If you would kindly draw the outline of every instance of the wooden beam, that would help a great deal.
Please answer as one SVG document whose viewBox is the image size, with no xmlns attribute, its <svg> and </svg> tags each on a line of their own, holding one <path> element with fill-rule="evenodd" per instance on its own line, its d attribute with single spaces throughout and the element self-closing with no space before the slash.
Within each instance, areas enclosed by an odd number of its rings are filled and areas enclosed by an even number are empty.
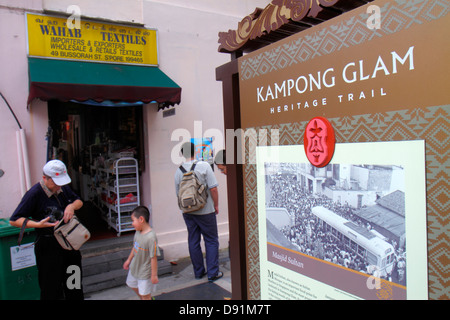
<svg viewBox="0 0 450 320">
<path fill-rule="evenodd" d="M 247 300 L 247 275 L 246 252 L 245 219 L 243 196 L 243 179 L 242 164 L 237 164 L 236 157 L 236 150 L 229 149 L 227 152 L 227 159 L 232 153 L 234 161 L 231 165 L 227 160 L 227 180 L 228 206 L 230 249 L 230 262 L 231 274 L 232 296 L 233 300 Z M 223 95 L 224 127 L 226 133 L 228 129 L 234 131 L 240 127 L 240 109 L 239 90 L 238 67 L 238 60 L 234 58 L 231 62 L 216 68 L 216 81 L 222 81 Z"/>
</svg>

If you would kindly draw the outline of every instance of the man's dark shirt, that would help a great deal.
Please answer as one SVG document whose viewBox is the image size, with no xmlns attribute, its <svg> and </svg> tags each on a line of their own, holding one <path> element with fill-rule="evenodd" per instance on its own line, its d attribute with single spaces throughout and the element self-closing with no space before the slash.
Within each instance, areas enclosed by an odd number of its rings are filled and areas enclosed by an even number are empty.
<svg viewBox="0 0 450 320">
<path fill-rule="evenodd" d="M 47 193 L 44 191 L 42 183 L 37 183 L 29 189 L 24 196 L 16 209 L 10 218 L 11 221 L 15 221 L 21 218 L 31 218 L 32 220 L 39 221 L 48 216 L 49 208 L 55 207 L 63 212 L 68 204 L 72 203 L 76 200 L 80 199 L 78 195 L 75 194 L 69 186 L 63 186 L 58 194 L 51 194 L 47 188 Z M 36 231 L 37 235 L 44 235 L 53 234 L 53 228 L 37 228 Z"/>
</svg>

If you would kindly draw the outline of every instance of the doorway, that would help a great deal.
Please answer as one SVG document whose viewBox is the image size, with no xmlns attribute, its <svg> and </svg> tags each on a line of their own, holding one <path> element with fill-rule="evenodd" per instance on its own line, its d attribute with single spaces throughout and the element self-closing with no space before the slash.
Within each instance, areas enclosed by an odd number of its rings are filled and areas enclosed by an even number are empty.
<svg viewBox="0 0 450 320">
<path fill-rule="evenodd" d="M 127 157 L 136 159 L 138 171 L 137 178 L 139 180 L 142 172 L 145 171 L 143 120 L 143 104 L 133 104 L 106 102 L 100 103 L 93 101 L 82 103 L 73 101 L 69 102 L 63 102 L 51 99 L 48 103 L 49 126 L 47 137 L 48 141 L 47 152 L 47 159 L 59 159 L 65 163 L 72 181 L 71 187 L 80 196 L 84 203 L 84 210 L 77 214 L 90 230 L 94 230 L 93 238 L 97 232 L 108 234 L 104 229 L 111 225 L 111 212 L 105 204 L 101 187 L 106 183 L 111 183 L 110 177 L 99 177 L 97 167 L 105 166 L 116 159 Z M 109 230 L 111 234 L 116 235 L 115 230 Z M 141 190 L 137 190 L 138 195 Z"/>
</svg>

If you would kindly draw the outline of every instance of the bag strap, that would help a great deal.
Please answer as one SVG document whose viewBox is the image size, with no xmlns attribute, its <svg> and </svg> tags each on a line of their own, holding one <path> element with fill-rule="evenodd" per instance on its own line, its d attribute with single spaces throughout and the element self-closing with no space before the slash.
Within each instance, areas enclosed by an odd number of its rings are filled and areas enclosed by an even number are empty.
<svg viewBox="0 0 450 320">
<path fill-rule="evenodd" d="M 62 218 L 62 219 L 58 221 L 56 225 L 54 227 L 54 232 L 58 230 L 61 227 L 67 223 L 64 222 L 64 218 Z M 75 215 L 74 216 L 75 218 Z"/>
<path fill-rule="evenodd" d="M 23 239 L 24 234 L 26 227 L 27 223 L 30 219 L 29 218 L 25 218 L 25 219 L 22 225 L 19 235 L 18 241 L 18 245 L 20 246 Z"/>
<path fill-rule="evenodd" d="M 191 171 L 193 171 L 194 170 L 197 163 L 197 161 L 194 161 L 194 162 L 191 167 L 190 170 Z M 179 165 L 181 166 L 179 167 L 183 174 L 187 172 L 185 168 L 184 169 L 183 165 Z"/>
</svg>

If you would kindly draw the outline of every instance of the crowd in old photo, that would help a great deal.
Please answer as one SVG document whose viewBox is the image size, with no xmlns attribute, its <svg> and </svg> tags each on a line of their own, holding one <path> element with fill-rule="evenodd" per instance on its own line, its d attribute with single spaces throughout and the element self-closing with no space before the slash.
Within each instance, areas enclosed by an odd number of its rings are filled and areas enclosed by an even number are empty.
<svg viewBox="0 0 450 320">
<path fill-rule="evenodd" d="M 291 217 L 292 225 L 285 227 L 281 230 L 283 234 L 296 248 L 300 252 L 348 268 L 364 273 L 372 273 L 372 269 L 368 261 L 362 257 L 336 237 L 322 228 L 312 212 L 312 208 L 316 206 L 322 206 L 332 211 L 343 218 L 369 230 L 373 227 L 368 222 L 363 220 L 355 214 L 356 209 L 345 203 L 343 204 L 335 202 L 323 195 L 314 195 L 304 190 L 301 186 L 295 174 L 278 173 L 270 176 L 270 200 L 267 204 L 268 207 L 285 208 Z M 384 277 L 387 280 L 406 285 L 405 272 L 406 265 L 404 253 L 394 241 L 390 241 L 396 252 L 396 261 L 391 273 Z"/>
</svg>

